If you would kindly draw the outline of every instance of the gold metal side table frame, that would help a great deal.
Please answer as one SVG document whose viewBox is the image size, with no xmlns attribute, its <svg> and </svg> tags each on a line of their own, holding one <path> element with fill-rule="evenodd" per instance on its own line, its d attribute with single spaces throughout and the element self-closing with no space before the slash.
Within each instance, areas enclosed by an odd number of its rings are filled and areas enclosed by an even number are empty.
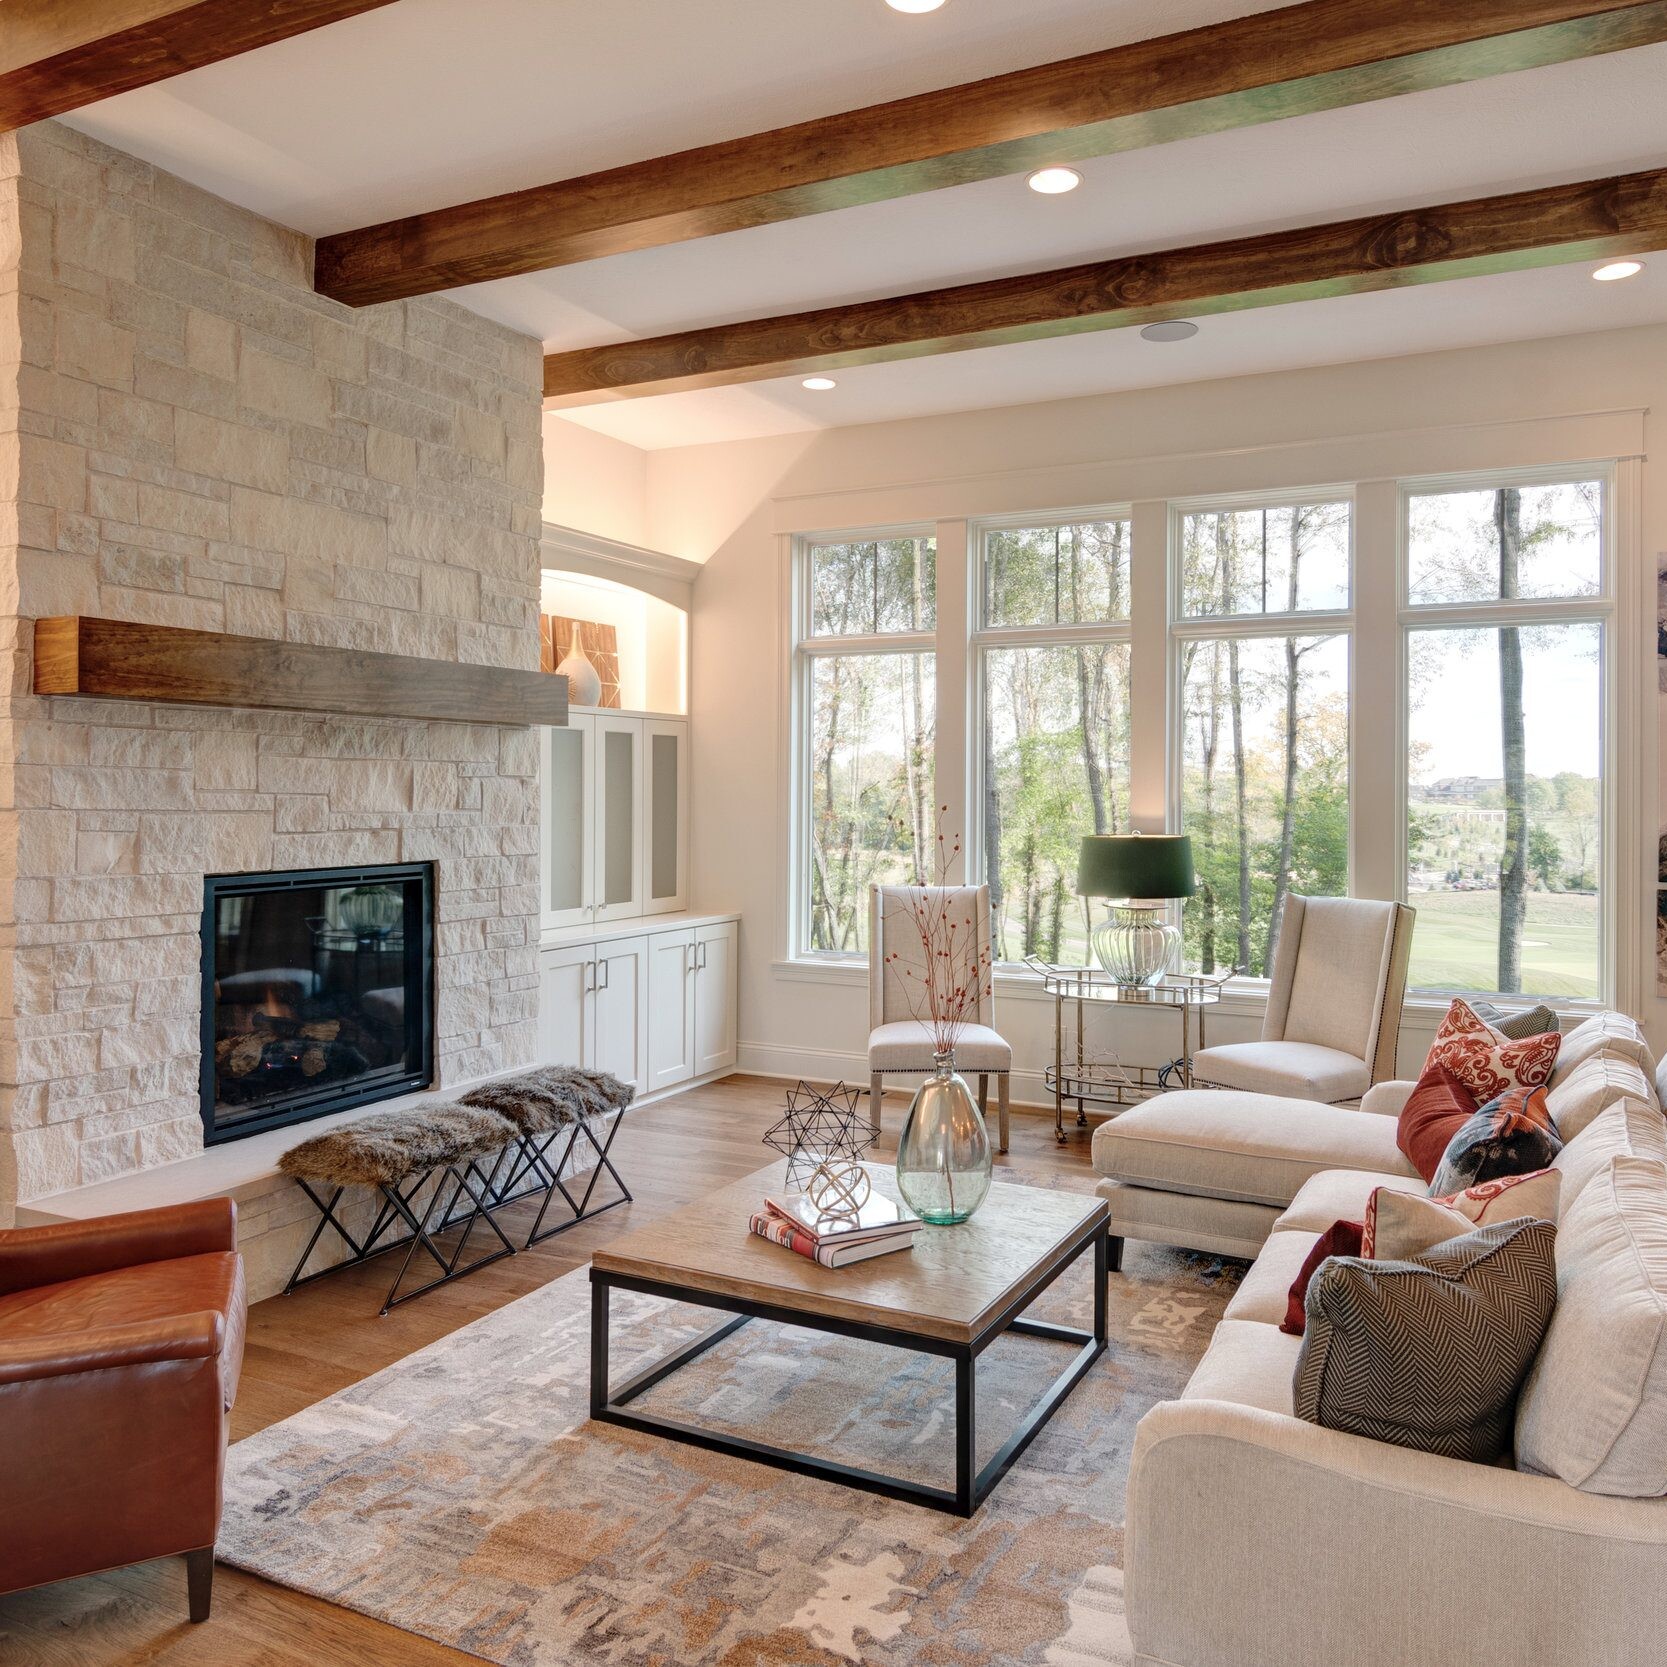
<svg viewBox="0 0 1667 1667">
<path fill-rule="evenodd" d="M 1139 1103 L 1170 1086 L 1166 1076 L 1173 1070 L 1179 1073 L 1179 1087 L 1190 1087 L 1195 1017 L 1198 1049 L 1205 1047 L 1206 1010 L 1220 1002 L 1225 984 L 1236 974 L 1231 971 L 1217 975 L 1171 974 L 1154 986 L 1121 986 L 1099 968 L 1055 966 L 1032 956 L 1024 961 L 1055 1001 L 1053 1064 L 1044 1073 L 1054 1095 L 1056 1141 L 1066 1143 L 1065 1103 L 1076 1104 L 1076 1128 L 1088 1128 L 1088 1108 L 1095 1105 L 1112 1111 Z M 1161 1066 L 1106 1064 L 1088 1061 L 1085 1050 L 1084 1019 L 1091 1004 L 1174 1011 L 1180 1021 L 1181 1051 L 1177 1061 Z M 1074 1002 L 1076 1010 L 1074 1060 L 1066 1061 L 1064 1025 L 1066 1007 Z"/>
</svg>

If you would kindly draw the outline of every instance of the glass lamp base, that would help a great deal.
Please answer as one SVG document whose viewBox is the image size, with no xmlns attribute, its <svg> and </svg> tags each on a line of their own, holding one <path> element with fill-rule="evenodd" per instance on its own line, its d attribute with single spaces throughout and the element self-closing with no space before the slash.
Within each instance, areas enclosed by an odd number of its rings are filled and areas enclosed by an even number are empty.
<svg viewBox="0 0 1667 1667">
<path fill-rule="evenodd" d="M 1127 987 L 1149 987 L 1160 983 L 1170 966 L 1181 941 L 1181 931 L 1163 919 L 1160 908 L 1133 905 L 1113 906 L 1107 918 L 1094 928 L 1091 935 L 1092 947 L 1102 969 L 1118 984 Z"/>
</svg>

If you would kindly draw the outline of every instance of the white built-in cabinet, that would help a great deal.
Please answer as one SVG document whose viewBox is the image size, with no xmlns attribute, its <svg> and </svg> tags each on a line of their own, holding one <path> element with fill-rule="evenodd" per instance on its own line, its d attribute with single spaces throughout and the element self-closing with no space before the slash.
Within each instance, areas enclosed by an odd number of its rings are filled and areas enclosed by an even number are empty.
<svg viewBox="0 0 1667 1667">
<path fill-rule="evenodd" d="M 539 1059 L 610 1071 L 645 1096 L 730 1070 L 736 1065 L 736 1025 L 738 918 L 731 916 L 701 916 L 658 927 L 651 920 L 628 936 L 598 936 L 594 941 L 546 943 L 540 953 Z"/>
<path fill-rule="evenodd" d="M 568 726 L 543 729 L 541 755 L 541 923 L 545 932 L 678 912 L 688 905 L 689 752 L 687 719 L 598 711 L 572 712 Z"/>
<path fill-rule="evenodd" d="M 647 1092 L 654 1092 L 734 1067 L 737 1058 L 735 989 L 737 980 L 738 921 L 723 919 L 653 935 L 648 955 L 649 1009 L 647 1028 Z"/>
</svg>

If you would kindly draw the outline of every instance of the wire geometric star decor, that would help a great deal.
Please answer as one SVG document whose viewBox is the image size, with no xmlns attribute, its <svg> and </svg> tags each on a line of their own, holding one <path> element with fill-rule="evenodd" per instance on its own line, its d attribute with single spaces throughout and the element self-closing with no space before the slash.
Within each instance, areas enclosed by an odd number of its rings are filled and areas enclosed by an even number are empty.
<svg viewBox="0 0 1667 1667">
<path fill-rule="evenodd" d="M 878 1137 L 857 1110 L 863 1091 L 840 1082 L 824 1094 L 801 1080 L 787 1095 L 787 1112 L 764 1134 L 763 1143 L 787 1157 L 786 1186 L 802 1192 L 823 1160 L 836 1157 L 855 1161 Z"/>
</svg>

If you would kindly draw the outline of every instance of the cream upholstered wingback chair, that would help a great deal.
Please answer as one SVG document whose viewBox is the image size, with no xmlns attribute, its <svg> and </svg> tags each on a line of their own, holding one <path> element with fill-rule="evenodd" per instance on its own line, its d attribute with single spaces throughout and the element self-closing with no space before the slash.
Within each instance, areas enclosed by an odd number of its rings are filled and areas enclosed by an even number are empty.
<svg viewBox="0 0 1667 1667">
<path fill-rule="evenodd" d="M 880 1130 L 884 1076 L 930 1073 L 934 1068 L 931 1026 L 916 1015 L 901 967 L 922 972 L 926 960 L 909 901 L 927 889 L 948 890 L 951 906 L 964 906 L 971 912 L 981 943 L 992 942 L 988 887 L 926 888 L 870 887 L 869 971 L 871 1032 L 868 1047 L 871 1125 Z M 998 1079 L 999 1150 L 1006 1153 L 1009 1143 L 1009 1080 L 1012 1062 L 1012 1048 L 994 1029 L 993 979 L 987 979 L 980 990 L 978 1005 L 962 1031 L 955 1051 L 958 1070 L 978 1073 L 978 1101 L 982 1112 L 987 1108 L 989 1076 Z"/>
<path fill-rule="evenodd" d="M 1192 1058 L 1194 1083 L 1331 1103 L 1358 1100 L 1373 1083 L 1393 1077 L 1415 911 L 1403 904 L 1363 899 L 1290 896 L 1285 899 L 1261 1040 L 1201 1049 Z"/>
</svg>

